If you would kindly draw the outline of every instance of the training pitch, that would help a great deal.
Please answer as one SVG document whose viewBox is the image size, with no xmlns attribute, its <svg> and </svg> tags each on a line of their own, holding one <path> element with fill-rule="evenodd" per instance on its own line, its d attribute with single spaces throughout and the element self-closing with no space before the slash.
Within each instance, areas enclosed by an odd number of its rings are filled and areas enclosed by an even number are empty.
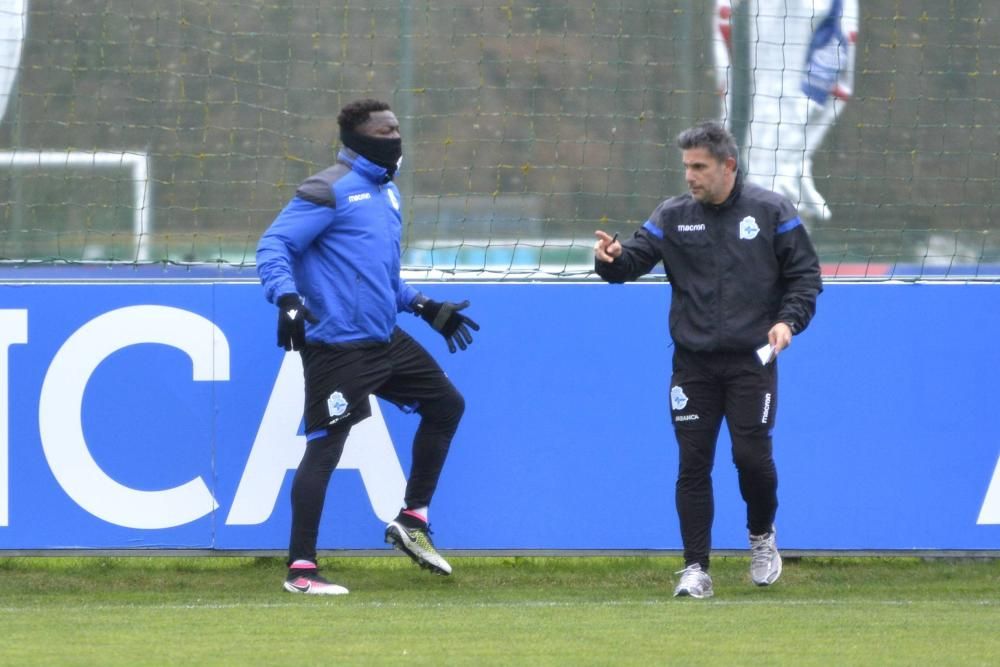
<svg viewBox="0 0 1000 667">
<path fill-rule="evenodd" d="M 730 557 L 713 560 L 714 599 L 672 598 L 679 557 L 453 557 L 454 576 L 441 578 L 420 570 L 403 557 L 335 557 L 320 559 L 325 575 L 352 590 L 348 596 L 308 597 L 282 592 L 283 564 L 278 558 L 68 557 L 0 559 L 0 665 L 318 665 L 322 664 L 491 665 L 722 665 L 755 664 L 822 665 L 996 665 L 1000 650 L 1000 559 L 849 558 L 845 557 L 787 559 L 782 579 L 770 588 L 756 588 L 749 582 L 747 558 Z"/>
</svg>

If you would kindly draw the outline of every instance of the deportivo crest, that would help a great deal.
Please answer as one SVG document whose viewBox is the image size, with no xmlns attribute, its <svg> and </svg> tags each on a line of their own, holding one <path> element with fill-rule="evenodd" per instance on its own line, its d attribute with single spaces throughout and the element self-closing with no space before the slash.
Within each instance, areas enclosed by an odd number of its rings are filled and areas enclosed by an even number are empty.
<svg viewBox="0 0 1000 667">
<path fill-rule="evenodd" d="M 331 417 L 338 417 L 344 413 L 348 405 L 348 403 L 342 393 L 338 391 L 334 391 L 328 398 L 327 402 L 328 412 Z"/>
<path fill-rule="evenodd" d="M 755 219 L 751 216 L 747 216 L 740 222 L 739 229 L 739 239 L 752 240 L 759 234 L 760 229 Z"/>
<path fill-rule="evenodd" d="M 386 191 L 391 203 L 395 210 L 400 210 L 400 204 L 393 190 L 390 188 L 386 190 Z"/>
<path fill-rule="evenodd" d="M 673 410 L 677 411 L 682 410 L 685 408 L 689 400 L 680 386 L 675 386 L 671 388 L 670 394 L 670 398 Z"/>
</svg>

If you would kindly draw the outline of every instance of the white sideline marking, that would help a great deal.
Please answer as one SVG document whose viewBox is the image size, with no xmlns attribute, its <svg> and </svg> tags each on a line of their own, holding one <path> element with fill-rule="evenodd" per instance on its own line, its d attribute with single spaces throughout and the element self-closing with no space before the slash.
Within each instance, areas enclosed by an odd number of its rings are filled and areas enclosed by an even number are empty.
<svg viewBox="0 0 1000 667">
<path fill-rule="evenodd" d="M 651 607 L 693 603 L 668 597 L 658 600 L 586 602 L 550 601 L 455 603 L 397 602 L 370 601 L 358 604 L 346 599 L 329 600 L 313 597 L 300 602 L 220 603 L 190 604 L 155 604 L 147 605 L 132 603 L 121 605 L 100 604 L 4 606 L 0 608 L 0 613 L 20 613 L 45 609 L 64 611 L 169 610 L 194 610 L 273 609 L 302 608 L 305 604 L 324 604 L 328 606 L 349 606 L 353 608 L 420 609 L 451 609 L 560 608 L 589 607 L 593 608 L 612 607 Z M 819 606 L 842 607 L 861 605 L 868 607 L 874 606 L 901 607 L 911 606 L 978 607 L 991 607 L 1000 606 L 1000 600 L 948 601 L 926 600 L 874 600 L 861 598 L 854 600 L 824 599 L 806 600 L 722 600 L 714 598 L 694 603 L 694 606 L 743 606 L 800 607 Z"/>
</svg>

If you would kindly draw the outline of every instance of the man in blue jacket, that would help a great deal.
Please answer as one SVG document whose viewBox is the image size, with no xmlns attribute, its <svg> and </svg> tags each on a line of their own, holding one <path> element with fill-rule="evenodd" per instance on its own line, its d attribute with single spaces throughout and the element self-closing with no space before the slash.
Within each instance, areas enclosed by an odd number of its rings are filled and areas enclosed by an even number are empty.
<svg viewBox="0 0 1000 667">
<path fill-rule="evenodd" d="M 386 528 L 384 539 L 436 574 L 449 575 L 452 568 L 436 550 L 429 536 L 428 509 L 452 440 L 464 411 L 464 399 L 429 353 L 396 325 L 397 312 L 414 312 L 445 337 L 450 351 L 466 350 L 478 325 L 460 312 L 469 304 L 432 301 L 400 278 L 401 196 L 392 180 L 401 162 L 402 146 L 398 121 L 387 103 L 364 98 L 346 105 L 337 116 L 342 146 L 334 165 L 306 179 L 260 239 L 256 254 L 258 271 L 268 301 L 278 306 L 278 346 L 301 353 L 305 380 L 305 427 L 307 446 L 291 486 L 292 524 L 285 591 L 319 595 L 346 594 L 348 589 L 325 580 L 318 572 L 316 554 L 318 530 L 329 480 L 339 461 L 352 426 L 370 415 L 369 395 L 374 394 L 422 417 L 413 444 L 413 461 L 401 512 Z"/>
<path fill-rule="evenodd" d="M 778 407 L 777 357 L 811 321 L 822 286 L 820 262 L 794 207 L 785 197 L 745 181 L 737 165 L 737 146 L 732 136 L 720 123 L 706 122 L 682 132 L 678 138 L 689 193 L 663 201 L 633 237 L 622 242 L 600 230 L 596 232 L 595 271 L 608 282 L 619 283 L 637 279 L 662 261 L 673 290 L 668 325 L 675 344 L 670 399 L 675 434 L 679 447 L 679 469 L 675 492 L 686 564 L 674 595 L 706 598 L 714 595 L 709 569 L 714 503 L 711 474 L 722 420 L 727 421 L 741 494 L 746 504 L 751 557 L 750 578 L 758 586 L 772 585 L 781 575 L 782 563 L 776 544 L 774 524 L 777 508 L 777 474 L 772 453 L 772 435 Z"/>
</svg>

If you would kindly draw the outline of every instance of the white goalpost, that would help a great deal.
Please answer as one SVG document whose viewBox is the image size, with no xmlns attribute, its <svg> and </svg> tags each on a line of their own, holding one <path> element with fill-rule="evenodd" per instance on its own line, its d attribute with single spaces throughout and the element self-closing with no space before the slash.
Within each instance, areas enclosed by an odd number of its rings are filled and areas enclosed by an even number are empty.
<svg viewBox="0 0 1000 667">
<path fill-rule="evenodd" d="M 149 155 L 141 151 L 17 151 L 0 151 L 0 167 L 12 168 L 110 168 L 125 169 L 129 171 L 132 184 L 133 226 L 135 241 L 135 261 L 145 261 L 149 259 L 149 241 L 152 230 L 153 218 L 151 206 L 151 189 Z"/>
</svg>

